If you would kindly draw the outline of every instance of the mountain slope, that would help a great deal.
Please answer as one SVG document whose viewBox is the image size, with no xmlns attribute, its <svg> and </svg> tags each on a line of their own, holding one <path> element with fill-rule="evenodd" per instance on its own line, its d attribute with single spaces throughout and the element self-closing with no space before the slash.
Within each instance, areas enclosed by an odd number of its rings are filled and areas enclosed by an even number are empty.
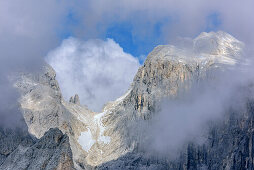
<svg viewBox="0 0 254 170">
<path fill-rule="evenodd" d="M 211 79 L 215 76 L 214 70 L 218 70 L 229 69 L 241 63 L 244 44 L 228 34 L 223 32 L 212 33 L 203 33 L 193 40 L 185 40 L 179 44 L 189 44 L 183 46 L 169 45 L 156 47 L 148 56 L 143 66 L 139 69 L 129 90 L 121 97 L 115 101 L 107 103 L 101 113 L 92 112 L 85 106 L 80 105 L 78 101 L 73 98 L 68 102 L 63 99 L 56 78 L 55 72 L 50 66 L 46 65 L 39 74 L 23 74 L 17 82 L 16 86 L 20 91 L 22 95 L 20 102 L 22 111 L 30 133 L 40 139 L 45 132 L 52 128 L 57 127 L 69 136 L 75 167 L 78 169 L 89 168 L 101 165 L 105 167 L 113 168 L 118 163 L 117 160 L 121 162 L 136 159 L 136 156 L 130 156 L 138 151 L 137 147 L 139 143 L 138 136 L 133 136 L 129 130 L 136 122 L 151 119 L 160 108 L 159 102 L 166 97 L 174 100 L 177 97 L 189 91 L 192 86 L 200 81 Z M 187 160 L 185 158 L 178 163 L 167 161 L 169 166 L 173 167 L 177 166 L 183 168 L 187 166 L 183 163 Z M 145 160 L 142 155 L 136 162 L 144 161 L 149 163 L 149 158 L 145 158 Z M 199 159 L 194 156 L 196 165 Z M 165 162 L 157 166 L 164 166 Z M 197 155 L 196 151 L 191 153 Z M 221 135 L 225 132 L 220 131 Z M 208 151 L 211 148 L 207 147 Z M 192 160 L 188 158 L 187 161 Z"/>
</svg>

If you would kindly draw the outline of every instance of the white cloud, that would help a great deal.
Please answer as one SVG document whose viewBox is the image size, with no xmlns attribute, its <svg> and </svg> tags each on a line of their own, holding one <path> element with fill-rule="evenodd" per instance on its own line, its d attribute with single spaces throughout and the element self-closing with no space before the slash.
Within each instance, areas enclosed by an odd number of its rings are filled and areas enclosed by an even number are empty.
<svg viewBox="0 0 254 170">
<path fill-rule="evenodd" d="M 70 38 L 63 41 L 59 47 L 49 53 L 45 60 L 55 69 L 57 76 L 57 80 L 59 81 L 60 87 L 65 98 L 67 100 L 76 93 L 80 96 L 81 103 L 88 105 L 91 110 L 99 111 L 106 102 L 113 100 L 125 93 L 130 85 L 140 65 L 137 58 L 135 58 L 131 55 L 124 52 L 122 48 L 112 39 L 107 39 L 106 41 L 98 40 L 92 40 L 84 41 L 74 38 Z"/>
</svg>

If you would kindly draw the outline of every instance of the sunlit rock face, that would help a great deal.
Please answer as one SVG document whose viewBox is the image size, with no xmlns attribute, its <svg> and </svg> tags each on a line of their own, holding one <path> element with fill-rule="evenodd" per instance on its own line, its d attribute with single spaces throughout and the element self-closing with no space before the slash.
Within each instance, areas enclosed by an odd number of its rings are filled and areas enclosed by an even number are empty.
<svg viewBox="0 0 254 170">
<path fill-rule="evenodd" d="M 28 127 L 29 133 L 38 138 L 41 138 L 50 128 L 54 128 L 58 127 L 60 130 L 69 135 L 69 139 L 73 153 L 74 160 L 81 158 L 82 159 L 85 157 L 86 153 L 82 151 L 81 146 L 77 142 L 78 137 L 81 131 L 86 131 L 86 125 L 77 119 L 80 112 L 86 112 L 90 113 L 86 107 L 82 107 L 78 104 L 71 102 L 67 102 L 63 101 L 60 89 L 59 88 L 58 83 L 55 79 L 56 75 L 53 69 L 49 65 L 45 65 L 40 72 L 32 74 L 22 74 L 15 85 L 19 89 L 21 93 L 20 103 L 24 118 Z M 76 101 L 78 101 L 76 96 Z"/>
<path fill-rule="evenodd" d="M 79 104 L 78 96 L 76 95 L 68 102 L 63 99 L 57 82 L 55 72 L 51 67 L 47 65 L 42 69 L 41 73 L 35 74 L 23 74 L 15 86 L 19 88 L 22 95 L 20 101 L 22 111 L 30 133 L 40 139 L 45 132 L 52 128 L 57 127 L 69 136 L 70 145 L 73 153 L 74 164 L 77 169 L 91 168 L 102 164 L 112 168 L 110 162 L 119 158 L 121 161 L 136 158 L 133 155 L 124 157 L 127 153 L 136 151 L 137 137 L 132 138 L 129 129 L 133 122 L 143 120 L 150 119 L 155 112 L 161 99 L 168 97 L 173 99 L 181 94 L 186 92 L 192 85 L 200 80 L 209 78 L 212 74 L 212 70 L 231 67 L 241 62 L 243 44 L 228 34 L 223 32 L 212 33 L 203 33 L 193 40 L 188 40 L 188 45 L 184 46 L 168 45 L 156 47 L 148 56 L 143 66 L 139 68 L 134 80 L 129 89 L 123 96 L 112 102 L 107 103 L 100 113 L 94 112 Z M 157 167 L 164 167 L 164 162 Z M 139 158 L 140 162 L 144 158 Z M 155 168 L 158 165 L 154 163 Z M 109 162 L 108 165 L 103 163 Z M 182 44 L 187 44 L 183 41 Z"/>
<path fill-rule="evenodd" d="M 55 79 L 55 73 L 53 69 L 49 67 L 45 66 L 42 70 L 42 75 L 41 73 L 33 74 L 25 74 L 21 75 L 20 79 L 17 80 L 16 86 L 22 94 L 22 98 L 20 99 L 21 109 L 22 107 L 24 117 L 27 124 L 29 132 L 34 135 L 38 138 L 42 137 L 49 128 L 49 123 L 53 127 L 57 127 L 61 126 L 61 122 L 65 119 L 65 115 L 63 111 L 64 107 L 60 104 L 62 96 L 59 88 L 58 83 Z"/>
<path fill-rule="evenodd" d="M 134 79 L 133 86 L 130 97 L 126 100 L 130 103 L 134 105 L 135 114 L 144 118 L 145 119 L 149 117 L 152 112 L 156 109 L 156 102 L 160 101 L 163 97 L 169 97 L 173 98 L 187 90 L 191 87 L 191 84 L 195 83 L 205 78 L 208 79 L 212 77 L 212 71 L 217 69 L 223 69 L 234 66 L 241 63 L 242 61 L 243 50 L 244 44 L 225 32 L 218 32 L 216 33 L 212 32 L 210 33 L 201 33 L 198 37 L 193 40 L 187 39 L 189 40 L 183 39 L 178 42 L 178 46 L 170 45 L 157 46 L 148 56 L 143 66 L 138 71 Z"/>
</svg>

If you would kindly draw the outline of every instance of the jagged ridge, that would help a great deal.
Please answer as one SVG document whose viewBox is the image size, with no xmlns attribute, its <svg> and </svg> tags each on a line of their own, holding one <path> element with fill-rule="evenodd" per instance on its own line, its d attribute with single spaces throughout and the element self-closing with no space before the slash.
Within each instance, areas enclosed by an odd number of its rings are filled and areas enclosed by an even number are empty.
<svg viewBox="0 0 254 170">
<path fill-rule="evenodd" d="M 114 102 L 110 102 L 106 105 L 101 113 L 96 113 L 91 111 L 86 107 L 79 104 L 77 96 L 66 102 L 61 96 L 60 90 L 55 79 L 55 72 L 49 66 L 45 66 L 44 70 L 38 76 L 28 75 L 23 75 L 16 85 L 22 91 L 22 97 L 20 101 L 24 116 L 29 129 L 29 132 L 39 138 L 51 127 L 58 127 L 69 136 L 71 147 L 73 151 L 74 163 L 76 168 L 95 166 L 119 158 L 119 157 L 135 150 L 137 142 L 129 137 L 128 127 L 133 122 L 142 119 L 150 119 L 152 114 L 154 114 L 158 106 L 158 102 L 164 97 L 176 98 L 179 93 L 183 93 L 189 89 L 193 83 L 210 76 L 210 70 L 221 68 L 230 67 L 241 62 L 243 44 L 230 35 L 222 32 L 203 33 L 194 40 L 188 41 L 191 45 L 187 47 L 169 45 L 156 47 L 148 56 L 144 64 L 139 70 L 128 92 Z"/>
</svg>

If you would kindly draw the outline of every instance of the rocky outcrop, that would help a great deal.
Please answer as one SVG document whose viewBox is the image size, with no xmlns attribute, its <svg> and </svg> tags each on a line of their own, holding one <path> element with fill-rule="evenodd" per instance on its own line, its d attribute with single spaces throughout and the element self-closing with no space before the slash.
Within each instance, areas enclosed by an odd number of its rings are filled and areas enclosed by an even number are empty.
<svg viewBox="0 0 254 170">
<path fill-rule="evenodd" d="M 20 77 L 15 85 L 19 90 L 21 94 L 20 103 L 22 112 L 30 134 L 34 135 L 36 138 L 40 138 L 51 128 L 58 128 L 69 136 L 70 145 L 73 152 L 73 159 L 76 166 L 76 161 L 83 160 L 81 162 L 85 162 L 83 159 L 86 157 L 84 151 L 82 151 L 81 147 L 78 143 L 77 140 L 81 132 L 82 131 L 86 130 L 86 125 L 80 120 L 80 113 L 86 112 L 88 116 L 92 114 L 86 107 L 82 107 L 77 104 L 73 103 L 65 102 L 62 97 L 60 89 L 56 80 L 56 76 L 55 72 L 49 65 L 45 64 L 41 71 L 36 73 L 31 74 L 29 73 L 20 75 Z M 75 102 L 78 103 L 78 97 L 79 96 L 75 95 Z"/>
<path fill-rule="evenodd" d="M 55 78 L 56 76 L 54 70 L 50 67 L 44 66 L 41 72 L 44 74 L 39 73 L 31 74 L 22 74 L 18 80 L 16 86 L 21 92 L 21 96 L 20 102 L 24 118 L 26 123 L 28 127 L 28 131 L 36 137 L 39 138 L 43 136 L 45 132 L 49 130 L 49 128 L 60 127 L 65 119 L 66 119 L 67 115 L 64 110 L 64 108 L 61 104 L 62 96 L 57 82 Z M 50 127 L 48 126 L 50 123 Z"/>
<path fill-rule="evenodd" d="M 29 136 L 24 136 L 20 133 L 17 133 L 17 135 L 13 135 L 14 131 L 11 134 L 10 131 L 6 131 L 5 136 L 1 139 L 5 141 L 1 143 L 1 154 L 3 154 L 7 157 L 0 163 L 0 169 L 11 170 L 23 170 L 27 169 L 31 170 L 44 169 L 53 170 L 51 169 L 62 170 L 70 170 L 74 169 L 74 166 L 72 158 L 72 152 L 70 147 L 69 140 L 68 136 L 63 134 L 60 130 L 55 128 L 56 129 L 51 129 L 45 133 L 43 137 L 39 140 L 33 139 Z"/>
<path fill-rule="evenodd" d="M 69 101 L 70 103 L 79 104 L 80 106 L 80 102 L 79 97 L 76 93 L 73 98 L 72 96 Z"/>
</svg>

